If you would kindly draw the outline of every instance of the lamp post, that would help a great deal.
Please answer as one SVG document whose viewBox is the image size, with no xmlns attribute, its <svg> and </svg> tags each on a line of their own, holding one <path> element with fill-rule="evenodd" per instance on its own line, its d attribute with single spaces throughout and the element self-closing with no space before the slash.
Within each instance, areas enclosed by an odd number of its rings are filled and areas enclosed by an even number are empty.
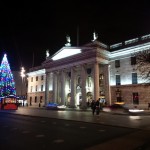
<svg viewBox="0 0 150 150">
<path fill-rule="evenodd" d="M 20 72 L 22 80 L 21 89 L 21 98 L 22 96 L 22 90 L 23 80 L 25 76 L 25 70 L 23 66 L 21 69 L 21 74 Z M 24 99 L 22 97 L 23 101 L 23 107 L 24 105 Z"/>
</svg>

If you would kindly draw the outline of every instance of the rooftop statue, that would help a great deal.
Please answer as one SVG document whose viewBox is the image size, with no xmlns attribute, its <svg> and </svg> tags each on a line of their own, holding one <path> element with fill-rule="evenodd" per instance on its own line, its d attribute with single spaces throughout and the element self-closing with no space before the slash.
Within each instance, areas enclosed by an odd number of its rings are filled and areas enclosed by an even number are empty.
<svg viewBox="0 0 150 150">
<path fill-rule="evenodd" d="M 70 36 L 67 35 L 66 37 L 67 43 L 66 42 L 65 46 L 71 46 L 70 42 L 71 42 Z"/>
<path fill-rule="evenodd" d="M 95 31 L 93 34 L 93 40 L 91 41 L 94 41 L 98 39 L 98 35 Z"/>
<path fill-rule="evenodd" d="M 49 51 L 50 50 L 46 50 L 46 58 L 50 56 Z"/>
</svg>

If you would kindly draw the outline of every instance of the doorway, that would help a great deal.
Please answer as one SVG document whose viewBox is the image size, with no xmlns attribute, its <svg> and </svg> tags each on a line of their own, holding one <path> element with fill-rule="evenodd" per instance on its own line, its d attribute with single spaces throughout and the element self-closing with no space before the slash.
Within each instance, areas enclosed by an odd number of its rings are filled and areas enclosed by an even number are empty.
<svg viewBox="0 0 150 150">
<path fill-rule="evenodd" d="M 139 99 L 138 92 L 134 92 L 136 93 L 133 93 L 133 104 L 139 104 Z"/>
</svg>

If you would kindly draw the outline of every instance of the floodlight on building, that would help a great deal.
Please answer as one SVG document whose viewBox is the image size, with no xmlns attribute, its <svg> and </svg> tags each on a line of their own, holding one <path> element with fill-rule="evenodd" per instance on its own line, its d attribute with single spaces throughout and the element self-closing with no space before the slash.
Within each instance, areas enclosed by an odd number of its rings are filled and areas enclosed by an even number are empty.
<svg viewBox="0 0 150 150">
<path fill-rule="evenodd" d="M 52 56 L 52 60 L 56 60 L 64 58 L 77 54 L 81 53 L 81 49 L 80 49 L 66 48 L 64 49 L 57 54 L 53 57 Z"/>
<path fill-rule="evenodd" d="M 24 105 L 24 100 L 22 96 L 22 87 L 24 82 L 23 81 L 23 80 L 25 76 L 25 71 L 24 67 L 21 67 L 21 71 L 20 74 L 22 79 L 21 88 L 21 99 L 23 99 L 23 107 Z"/>
</svg>

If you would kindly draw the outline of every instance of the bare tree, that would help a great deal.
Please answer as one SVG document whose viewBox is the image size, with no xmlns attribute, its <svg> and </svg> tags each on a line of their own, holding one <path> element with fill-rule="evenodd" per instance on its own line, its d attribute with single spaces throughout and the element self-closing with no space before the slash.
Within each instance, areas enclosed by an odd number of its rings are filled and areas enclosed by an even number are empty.
<svg viewBox="0 0 150 150">
<path fill-rule="evenodd" d="M 140 75 L 140 76 L 146 83 L 150 83 L 150 50 L 143 50 L 145 51 L 140 51 L 136 53 L 135 52 L 136 62 L 136 70 L 139 71 Z"/>
</svg>

